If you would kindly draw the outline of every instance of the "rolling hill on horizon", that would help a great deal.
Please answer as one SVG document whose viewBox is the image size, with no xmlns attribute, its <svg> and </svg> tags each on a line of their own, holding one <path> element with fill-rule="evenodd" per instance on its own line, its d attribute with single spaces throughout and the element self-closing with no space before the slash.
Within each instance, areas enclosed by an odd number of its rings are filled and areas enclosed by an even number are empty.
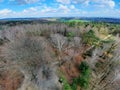
<svg viewBox="0 0 120 90">
<path fill-rule="evenodd" d="M 53 21 L 54 18 L 54 21 L 62 21 L 75 20 L 89 21 L 92 22 L 98 22 L 111 23 L 120 24 L 120 18 L 108 18 L 104 17 L 106 18 L 102 17 L 42 17 L 38 18 L 6 18 L 0 19 L 0 24 L 1 22 L 12 21 L 42 21 L 40 22 L 45 21 Z"/>
</svg>

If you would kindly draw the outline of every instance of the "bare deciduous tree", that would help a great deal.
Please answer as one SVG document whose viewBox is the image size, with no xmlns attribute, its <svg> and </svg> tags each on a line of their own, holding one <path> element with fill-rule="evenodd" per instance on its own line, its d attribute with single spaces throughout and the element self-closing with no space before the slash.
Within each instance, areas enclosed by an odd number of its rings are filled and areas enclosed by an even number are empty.
<svg viewBox="0 0 120 90">
<path fill-rule="evenodd" d="M 12 42 L 7 43 L 3 49 L 2 51 L 2 55 L 6 58 L 5 59 L 10 61 L 17 65 L 21 71 L 25 75 L 25 79 L 21 88 L 21 89 L 24 88 L 23 90 L 24 90 L 30 86 L 30 83 L 32 83 L 38 87 L 39 88 L 44 88 L 42 89 L 37 89 L 40 90 L 54 90 L 50 88 L 57 88 L 57 90 L 61 89 L 60 88 L 58 84 L 58 77 L 56 73 L 56 67 L 51 64 L 54 63 L 54 60 L 52 56 L 54 55 L 54 54 L 50 48 L 49 45 L 45 39 L 41 37 L 32 37 L 21 35 Z M 43 78 L 44 77 L 46 78 Z M 54 78 L 55 77 L 57 78 Z"/>
<path fill-rule="evenodd" d="M 64 48 L 64 47 L 67 42 L 67 38 L 62 35 L 58 34 L 51 34 L 51 40 L 55 48 L 56 47 L 59 51 L 60 53 Z"/>
</svg>

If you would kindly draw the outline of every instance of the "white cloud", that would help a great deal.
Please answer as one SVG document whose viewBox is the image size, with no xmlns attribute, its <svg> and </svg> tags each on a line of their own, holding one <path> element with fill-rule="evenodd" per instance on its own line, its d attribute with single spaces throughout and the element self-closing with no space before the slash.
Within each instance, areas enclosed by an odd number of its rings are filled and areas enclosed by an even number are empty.
<svg viewBox="0 0 120 90">
<path fill-rule="evenodd" d="M 94 5 L 97 6 L 101 7 L 105 7 L 110 8 L 108 7 L 113 8 L 115 7 L 115 2 L 112 0 L 93 0 Z"/>
<path fill-rule="evenodd" d="M 111 1 L 108 2 L 108 5 L 112 8 L 116 7 L 115 6 L 115 2 L 111 0 Z"/>
<path fill-rule="evenodd" d="M 87 6 L 91 4 L 90 3 L 94 4 L 94 6 L 97 6 L 102 7 L 100 6 L 104 7 L 108 7 L 113 8 L 115 7 L 115 1 L 113 0 L 56 0 L 56 1 L 61 3 L 64 4 L 68 4 L 72 3 L 77 4 L 82 4 Z"/>
<path fill-rule="evenodd" d="M 22 4 L 30 4 L 39 2 L 41 0 L 8 0 L 11 2 L 16 2 L 16 3 L 21 5 Z"/>
<path fill-rule="evenodd" d="M 58 2 L 64 4 L 70 4 L 71 1 L 69 0 L 55 0 Z"/>
<path fill-rule="evenodd" d="M 75 7 L 76 6 L 72 5 L 71 4 L 70 9 L 75 9 Z"/>
<path fill-rule="evenodd" d="M 90 0 L 74 0 L 73 3 L 78 4 L 79 3 L 88 5 L 89 4 Z M 92 1 L 92 0 L 91 1 Z"/>
<path fill-rule="evenodd" d="M 59 4 L 60 5 L 56 8 L 50 7 L 45 6 L 41 11 L 43 13 L 57 13 L 66 14 L 74 10 L 76 10 L 75 6 L 74 5 L 70 5 L 69 8 L 67 5 Z"/>
<path fill-rule="evenodd" d="M 99 17 L 100 16 L 114 17 L 112 16 L 120 17 L 119 14 L 120 16 L 120 11 L 119 9 L 115 9 L 114 7 L 114 9 L 106 8 L 102 9 L 104 8 L 97 10 L 99 9 L 96 9 L 92 11 L 85 11 L 84 9 L 76 8 L 74 4 L 68 4 L 70 5 L 63 4 L 59 4 L 56 6 L 52 7 L 48 6 L 45 4 L 46 5 L 42 5 L 34 7 L 27 8 L 21 11 L 15 11 L 8 9 L 6 9 L 0 10 L 0 18 L 13 18 L 18 17 L 16 18 L 21 17 L 42 17 L 49 16 L 47 17 L 51 16 L 55 17 L 60 16 L 89 16 L 87 17 L 94 16 L 92 17 L 97 16 Z M 104 7 L 104 5 L 109 6 L 108 2 L 107 4 L 103 1 L 105 0 L 101 0 L 101 3 L 99 3 L 99 6 L 101 5 L 101 7 Z M 96 0 L 93 0 L 95 4 L 97 4 L 98 6 L 98 2 L 97 2 L 98 0 L 94 1 Z M 114 5 L 114 4 L 112 5 L 111 3 L 111 7 L 115 6 Z"/>
<path fill-rule="evenodd" d="M 39 1 L 40 0 L 23 0 L 27 3 L 35 3 Z"/>
<path fill-rule="evenodd" d="M 59 7 L 59 11 L 61 11 L 65 13 L 67 13 L 71 10 L 65 5 L 60 4 Z"/>
<path fill-rule="evenodd" d="M 115 2 L 112 0 L 93 0 L 93 3 L 99 6 L 107 7 L 114 8 L 115 6 Z"/>
<path fill-rule="evenodd" d="M 57 12 L 57 9 L 49 7 L 46 7 L 40 11 L 43 13 L 53 13 Z"/>
<path fill-rule="evenodd" d="M 4 10 L 0 10 L 0 15 L 5 16 L 3 15 L 7 15 L 13 11 L 8 9 L 2 9 Z"/>
<path fill-rule="evenodd" d="M 120 9 L 115 9 L 115 12 L 120 15 Z"/>
<path fill-rule="evenodd" d="M 34 7 L 29 7 L 31 8 L 25 9 L 22 11 L 25 13 L 27 13 L 30 12 L 32 13 L 38 10 Z"/>
</svg>

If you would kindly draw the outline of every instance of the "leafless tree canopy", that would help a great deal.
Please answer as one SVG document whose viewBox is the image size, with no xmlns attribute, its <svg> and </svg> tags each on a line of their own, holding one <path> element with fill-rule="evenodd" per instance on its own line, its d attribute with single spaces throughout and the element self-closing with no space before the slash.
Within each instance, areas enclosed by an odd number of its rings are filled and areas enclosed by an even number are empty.
<svg viewBox="0 0 120 90">
<path fill-rule="evenodd" d="M 13 65 L 23 73 L 25 78 L 22 85 L 21 86 L 18 90 L 62 90 L 63 86 L 58 82 L 60 77 L 59 73 L 61 69 L 62 71 L 63 69 L 62 74 L 64 74 L 70 84 L 70 85 L 74 78 L 80 77 L 81 71 L 79 71 L 79 66 L 82 61 L 86 61 L 91 70 L 90 80 L 89 85 L 89 89 L 87 90 L 118 90 L 120 87 L 120 64 L 119 66 L 120 60 L 120 44 L 119 35 L 115 36 L 114 37 L 114 41 L 109 43 L 102 43 L 101 46 L 90 45 L 84 42 L 83 37 L 85 39 L 84 34 L 88 32 L 89 32 L 92 28 L 95 33 L 97 37 L 101 38 L 107 36 L 108 32 L 108 28 L 106 27 L 101 26 L 97 25 L 92 27 L 91 25 L 81 25 L 74 27 L 69 27 L 69 26 L 65 24 L 52 23 L 50 24 L 32 24 L 12 26 L 11 27 L 7 26 L 3 26 L 3 30 L 1 31 L 0 32 L 0 40 L 2 43 L 0 47 L 0 61 L 4 60 L 5 61 L 12 62 Z M 100 35 L 102 32 L 103 36 Z M 88 42 L 90 41 L 92 40 L 88 40 Z"/>
</svg>

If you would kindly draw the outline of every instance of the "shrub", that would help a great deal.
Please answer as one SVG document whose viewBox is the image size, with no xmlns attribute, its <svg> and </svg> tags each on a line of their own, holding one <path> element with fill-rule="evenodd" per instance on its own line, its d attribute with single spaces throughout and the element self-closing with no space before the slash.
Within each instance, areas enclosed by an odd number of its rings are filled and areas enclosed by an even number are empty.
<svg viewBox="0 0 120 90">
<path fill-rule="evenodd" d="M 0 45 L 3 45 L 4 44 L 4 40 L 2 39 L 0 39 Z"/>
<path fill-rule="evenodd" d="M 82 88 L 83 88 L 87 89 L 89 85 L 90 73 L 91 71 L 89 65 L 85 62 L 81 62 L 80 66 L 79 67 L 80 71 L 81 69 L 81 76 L 79 76 L 78 81 L 78 82 L 81 87 Z"/>
<path fill-rule="evenodd" d="M 81 76 L 78 78 L 78 82 L 81 87 L 82 88 L 83 88 L 87 89 L 89 85 L 89 81 L 88 77 L 86 77 L 82 75 L 83 76 Z"/>
<path fill-rule="evenodd" d="M 64 76 L 62 76 L 61 79 L 63 82 L 63 90 L 73 90 Z"/>
<path fill-rule="evenodd" d="M 68 32 L 67 34 L 68 40 L 70 40 L 75 36 L 73 32 Z"/>
<path fill-rule="evenodd" d="M 91 30 L 83 34 L 83 42 L 90 45 L 97 45 L 99 43 L 100 39 L 97 37 L 96 36 L 93 30 Z"/>
<path fill-rule="evenodd" d="M 81 61 L 81 65 L 80 63 L 79 69 L 83 72 L 89 69 L 89 68 L 88 64 L 84 61 L 82 63 Z"/>
<path fill-rule="evenodd" d="M 75 80 L 74 78 L 71 86 L 72 90 L 77 90 L 78 80 L 76 77 Z"/>
</svg>

